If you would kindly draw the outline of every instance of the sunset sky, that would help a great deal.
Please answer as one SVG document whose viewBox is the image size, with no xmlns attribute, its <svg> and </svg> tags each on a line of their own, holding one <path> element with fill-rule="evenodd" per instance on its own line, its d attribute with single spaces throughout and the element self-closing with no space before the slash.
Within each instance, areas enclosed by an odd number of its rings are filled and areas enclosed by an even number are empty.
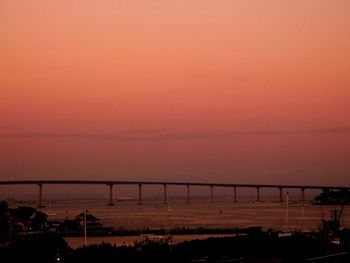
<svg viewBox="0 0 350 263">
<path fill-rule="evenodd" d="M 190 181 L 237 183 L 265 183 L 350 185 L 350 0 L 272 0 L 268 1 L 232 0 L 102 0 L 96 1 L 54 0 L 0 0 L 0 180 L 41 179 L 88 179 Z"/>
</svg>

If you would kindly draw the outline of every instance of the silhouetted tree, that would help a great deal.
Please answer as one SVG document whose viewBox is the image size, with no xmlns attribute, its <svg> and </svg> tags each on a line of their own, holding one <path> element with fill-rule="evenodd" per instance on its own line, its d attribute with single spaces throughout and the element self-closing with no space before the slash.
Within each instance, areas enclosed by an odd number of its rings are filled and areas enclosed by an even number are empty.
<svg viewBox="0 0 350 263">
<path fill-rule="evenodd" d="M 2 201 L 1 203 L 0 201 L 0 240 L 8 239 L 10 234 L 10 222 L 9 211 L 8 206 L 6 202 Z"/>
<path fill-rule="evenodd" d="M 22 206 L 18 206 L 20 207 L 11 210 L 11 214 L 18 219 L 22 221 L 23 221 L 27 222 L 31 220 L 32 216 L 36 213 L 36 209 L 31 207 Z"/>
<path fill-rule="evenodd" d="M 68 246 L 66 242 L 63 238 L 57 236 L 47 235 L 38 235 L 38 236 L 27 238 L 21 238 L 17 239 L 5 248 L 0 249 L 0 262 L 3 263 L 24 262 L 47 263 L 67 262 L 71 250 Z"/>
<path fill-rule="evenodd" d="M 319 195 L 315 197 L 314 202 L 315 204 L 334 205 L 341 205 L 350 204 L 350 191 L 346 190 L 341 190 L 333 191 L 328 189 L 324 189 Z"/>
<path fill-rule="evenodd" d="M 31 229 L 35 231 L 39 231 L 44 230 L 45 227 L 47 223 L 47 218 L 48 216 L 46 214 L 39 211 L 38 210 L 35 214 L 35 215 L 31 221 L 30 226 Z"/>
</svg>

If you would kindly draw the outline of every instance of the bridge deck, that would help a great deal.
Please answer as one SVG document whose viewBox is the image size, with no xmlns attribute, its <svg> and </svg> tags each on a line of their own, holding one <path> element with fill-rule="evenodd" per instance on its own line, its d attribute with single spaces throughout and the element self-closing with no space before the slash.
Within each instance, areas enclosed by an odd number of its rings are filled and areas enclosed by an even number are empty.
<svg viewBox="0 0 350 263">
<path fill-rule="evenodd" d="M 350 187 L 342 186 L 318 185 L 299 185 L 277 184 L 243 184 L 221 183 L 205 183 L 193 182 L 153 181 L 126 181 L 104 180 L 13 180 L 11 181 L 0 181 L 0 185 L 34 185 L 57 184 L 76 184 L 99 185 L 162 185 L 166 185 L 189 186 L 206 186 L 211 187 L 248 188 L 279 188 L 302 189 L 329 189 L 350 190 Z"/>
</svg>

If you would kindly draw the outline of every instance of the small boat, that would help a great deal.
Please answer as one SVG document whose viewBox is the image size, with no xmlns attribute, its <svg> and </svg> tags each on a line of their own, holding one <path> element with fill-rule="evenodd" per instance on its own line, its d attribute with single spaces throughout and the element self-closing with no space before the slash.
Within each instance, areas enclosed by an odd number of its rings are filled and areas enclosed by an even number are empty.
<svg viewBox="0 0 350 263">
<path fill-rule="evenodd" d="M 58 215 L 56 213 L 52 212 L 47 212 L 46 214 L 49 216 L 53 216 Z"/>
<path fill-rule="evenodd" d="M 123 195 L 122 196 L 118 196 L 117 199 L 117 201 L 128 201 L 133 200 L 133 198 L 129 196 Z"/>
</svg>

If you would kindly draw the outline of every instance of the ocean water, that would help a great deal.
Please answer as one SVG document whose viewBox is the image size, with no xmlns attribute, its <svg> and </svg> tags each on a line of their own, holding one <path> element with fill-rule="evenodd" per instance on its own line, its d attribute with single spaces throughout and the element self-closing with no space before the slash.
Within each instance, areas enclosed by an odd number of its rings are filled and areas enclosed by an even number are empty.
<svg viewBox="0 0 350 263">
<path fill-rule="evenodd" d="M 206 200 L 195 200 L 188 204 L 182 199 L 176 200 L 172 200 L 167 204 L 162 204 L 161 199 L 145 201 L 142 205 L 138 205 L 136 201 L 125 201 L 115 202 L 115 206 L 107 206 L 106 201 L 96 200 L 68 200 L 61 201 L 57 200 L 49 203 L 41 210 L 49 215 L 49 220 L 62 220 L 66 218 L 72 219 L 86 209 L 99 219 L 104 226 L 109 227 L 128 229 L 142 229 L 147 228 L 151 229 L 170 228 L 197 228 L 201 227 L 208 228 L 242 228 L 254 226 L 260 226 L 265 230 L 271 228 L 276 230 L 289 231 L 314 231 L 319 229 L 322 219 L 326 220 L 330 219 L 331 210 L 340 207 L 330 206 L 320 206 L 312 205 L 311 202 L 305 202 L 304 206 L 299 202 L 295 202 L 288 203 L 288 210 L 285 203 L 273 202 L 258 202 L 246 201 L 235 203 L 231 200 L 223 199 L 211 203 Z M 109 237 L 88 237 L 88 244 L 106 242 L 118 245 L 132 245 L 135 241 L 143 238 L 139 236 L 119 237 Z M 177 242 L 199 238 L 206 238 L 210 236 L 222 236 L 220 235 L 179 235 L 173 239 Z M 342 226 L 346 227 L 350 227 L 350 208 L 345 207 L 341 221 Z M 84 240 L 80 237 L 71 237 L 66 239 L 71 247 L 78 247 L 84 245 Z"/>
<path fill-rule="evenodd" d="M 181 227 L 192 228 L 204 227 L 209 228 L 241 228 L 253 226 L 260 226 L 264 229 L 272 228 L 279 230 L 297 230 L 312 231 L 318 229 L 322 219 L 330 219 L 330 213 L 332 209 L 341 207 L 327 206 L 316 206 L 307 201 L 304 206 L 299 202 L 288 203 L 288 220 L 286 220 L 287 211 L 285 203 L 273 202 L 241 202 L 235 203 L 230 200 L 222 200 L 217 200 L 213 203 L 203 200 L 197 200 L 188 204 L 182 200 L 173 200 L 166 205 L 161 203 L 161 201 L 148 201 L 139 206 L 136 201 L 127 201 L 115 202 L 115 206 L 107 206 L 105 201 L 94 201 L 90 200 L 60 201 L 53 202 L 41 210 L 49 214 L 49 219 L 55 219 L 62 220 L 66 218 L 72 219 L 77 215 L 86 209 L 98 218 L 104 226 L 109 227 L 129 229 L 141 229 L 145 228 L 156 229 L 168 227 L 173 228 Z M 343 211 L 342 224 L 348 228 L 350 225 L 350 209 L 346 206 Z M 303 221 L 301 220 L 303 212 Z"/>
</svg>

